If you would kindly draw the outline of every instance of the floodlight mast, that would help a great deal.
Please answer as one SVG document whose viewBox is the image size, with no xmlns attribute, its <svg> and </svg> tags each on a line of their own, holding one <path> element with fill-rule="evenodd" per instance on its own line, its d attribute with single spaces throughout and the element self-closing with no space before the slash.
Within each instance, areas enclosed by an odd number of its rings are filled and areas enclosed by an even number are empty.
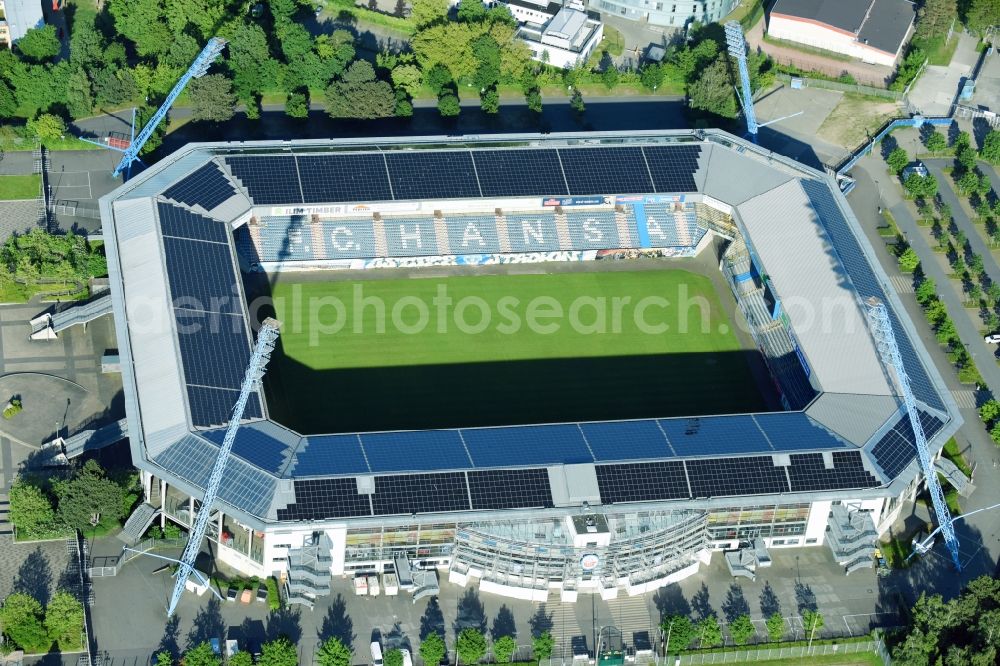
<svg viewBox="0 0 1000 666">
<path fill-rule="evenodd" d="M 227 41 L 216 37 L 210 40 L 186 72 L 175 85 L 166 98 L 138 135 L 131 141 L 119 163 L 113 172 L 113 177 L 118 177 L 124 170 L 129 176 L 132 163 L 139 161 L 139 153 L 159 124 L 164 118 L 174 102 L 184 89 L 191 79 L 203 76 L 225 46 Z M 132 130 L 134 134 L 134 109 Z"/>
<path fill-rule="evenodd" d="M 180 560 L 172 596 L 168 609 L 168 617 L 172 616 L 183 593 L 188 579 L 191 574 L 205 534 L 212 507 L 215 502 L 236 434 L 238 430 L 250 394 L 262 378 L 277 338 L 280 324 L 276 319 L 266 318 L 259 329 L 257 341 L 245 373 L 239 397 L 233 409 L 231 418 L 208 482 L 190 536 Z"/>
<path fill-rule="evenodd" d="M 736 59 L 741 80 L 742 94 L 742 106 L 747 127 L 747 133 L 754 143 L 758 142 L 758 125 L 755 113 L 747 63 L 747 47 L 740 22 L 730 21 L 725 24 L 724 28 L 728 46 L 728 54 Z"/>
<path fill-rule="evenodd" d="M 883 361 L 893 368 L 902 394 L 914 435 L 918 459 L 930 495 L 940 530 L 957 571 L 961 571 L 958 543 L 951 514 L 945 501 L 944 493 L 931 459 L 924 430 L 920 421 L 918 409 L 888 315 L 885 305 L 877 298 L 870 298 L 866 302 L 870 327 Z"/>
</svg>

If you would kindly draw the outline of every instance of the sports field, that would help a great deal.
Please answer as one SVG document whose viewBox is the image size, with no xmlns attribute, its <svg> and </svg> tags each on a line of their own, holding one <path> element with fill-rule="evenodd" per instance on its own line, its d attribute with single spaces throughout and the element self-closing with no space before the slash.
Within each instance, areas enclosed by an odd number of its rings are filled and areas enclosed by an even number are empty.
<svg viewBox="0 0 1000 666">
<path fill-rule="evenodd" d="M 279 350 L 269 366 L 267 389 L 272 417 L 304 433 L 509 424 L 737 412 L 764 408 L 748 363 L 757 350 L 744 351 L 708 277 L 681 270 L 654 271 L 462 276 L 405 280 L 331 281 L 283 273 L 272 287 L 275 310 L 283 324 Z"/>
</svg>

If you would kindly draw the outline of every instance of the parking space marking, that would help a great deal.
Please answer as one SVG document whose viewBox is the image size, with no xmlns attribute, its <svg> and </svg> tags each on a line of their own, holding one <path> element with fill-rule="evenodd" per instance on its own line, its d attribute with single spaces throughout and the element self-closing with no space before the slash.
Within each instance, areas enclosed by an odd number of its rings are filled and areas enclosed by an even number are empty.
<svg viewBox="0 0 1000 666">
<path fill-rule="evenodd" d="M 895 290 L 901 294 L 907 294 L 915 292 L 912 285 L 912 278 L 905 276 L 890 276 L 890 279 Z"/>
<path fill-rule="evenodd" d="M 90 171 L 80 171 L 76 172 L 54 172 L 49 174 L 49 181 L 55 198 L 66 199 L 93 199 Z"/>
<path fill-rule="evenodd" d="M 976 398 L 976 392 L 972 390 L 953 390 L 952 393 L 954 399 L 959 407 L 963 409 L 977 409 Z"/>
</svg>

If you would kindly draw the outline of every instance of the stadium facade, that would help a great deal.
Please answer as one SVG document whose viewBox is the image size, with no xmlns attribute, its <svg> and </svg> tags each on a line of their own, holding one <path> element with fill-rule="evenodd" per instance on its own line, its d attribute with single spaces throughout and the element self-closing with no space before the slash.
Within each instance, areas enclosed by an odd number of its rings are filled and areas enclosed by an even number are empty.
<svg viewBox="0 0 1000 666">
<path fill-rule="evenodd" d="M 221 559 L 248 574 L 281 576 L 291 601 L 306 603 L 329 592 L 332 576 L 393 570 L 416 580 L 417 594 L 433 592 L 435 578 L 420 573 L 436 569 L 456 583 L 518 598 L 575 600 L 578 593 L 640 594 L 693 574 L 714 550 L 724 550 L 733 574 L 750 576 L 768 561 L 767 548 L 828 546 L 847 572 L 871 565 L 874 540 L 896 517 L 902 499 L 915 494 L 920 478 L 909 422 L 893 376 L 885 369 L 867 326 L 864 301 L 875 297 L 887 305 L 933 452 L 937 452 L 962 421 L 844 198 L 830 176 L 717 130 L 665 132 L 190 144 L 101 200 L 133 461 L 143 474 L 148 502 L 165 519 L 189 526 L 214 460 L 251 351 L 252 325 L 240 272 L 628 259 L 635 256 L 693 256 L 719 238 L 725 249 L 719 264 L 771 375 L 785 411 L 714 416 L 711 410 L 681 418 L 396 432 L 300 434 L 270 420 L 263 390 L 252 395 L 230 459 L 209 534 Z"/>
</svg>

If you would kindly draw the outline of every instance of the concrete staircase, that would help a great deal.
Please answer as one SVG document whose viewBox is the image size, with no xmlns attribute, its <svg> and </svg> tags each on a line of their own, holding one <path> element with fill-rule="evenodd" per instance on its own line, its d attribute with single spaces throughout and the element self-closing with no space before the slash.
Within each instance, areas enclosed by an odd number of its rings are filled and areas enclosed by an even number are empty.
<svg viewBox="0 0 1000 666">
<path fill-rule="evenodd" d="M 567 216 L 560 210 L 555 213 L 555 222 L 560 249 L 567 250 L 573 248 L 573 243 L 570 235 Z"/>
<path fill-rule="evenodd" d="M 8 495 L 5 493 L 0 495 L 0 536 L 13 536 L 13 527 L 9 520 L 9 513 L 10 507 Z"/>
<path fill-rule="evenodd" d="M 506 217 L 501 210 L 497 209 L 496 212 L 496 225 L 499 244 L 501 252 L 506 253 L 510 253 L 511 251 Z"/>
<path fill-rule="evenodd" d="M 142 536 L 152 523 L 159 512 L 151 503 L 145 502 L 135 509 L 135 510 L 126 522 L 119 536 L 124 541 L 130 544 L 134 544 L 141 540 Z"/>
<path fill-rule="evenodd" d="M 635 236 L 634 231 L 635 226 L 634 217 L 630 220 L 630 215 L 623 210 L 616 209 L 615 214 L 615 221 L 619 239 L 619 248 L 633 248 L 637 246 L 638 240 Z"/>
<path fill-rule="evenodd" d="M 375 247 L 378 256 L 383 257 L 387 256 L 388 251 L 384 223 L 381 217 L 377 213 L 373 218 L 373 231 Z"/>
<path fill-rule="evenodd" d="M 435 214 L 433 222 L 437 243 L 438 254 L 443 256 L 451 254 L 447 225 L 443 216 L 439 214 Z"/>
</svg>

